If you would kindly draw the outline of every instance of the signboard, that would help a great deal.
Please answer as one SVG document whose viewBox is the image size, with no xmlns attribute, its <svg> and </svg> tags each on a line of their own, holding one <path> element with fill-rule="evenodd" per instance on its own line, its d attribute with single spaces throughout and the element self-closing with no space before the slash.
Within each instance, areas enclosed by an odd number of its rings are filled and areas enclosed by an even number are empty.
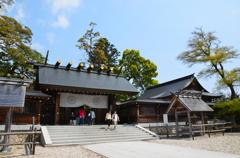
<svg viewBox="0 0 240 158">
<path fill-rule="evenodd" d="M 164 124 L 168 124 L 168 114 L 163 114 L 163 118 Z"/>
<path fill-rule="evenodd" d="M 60 93 L 60 107 L 78 107 L 84 105 L 86 105 L 93 108 L 102 108 L 107 109 L 108 107 L 108 96 L 98 95 L 86 95 L 78 94 L 64 93 Z"/>
<path fill-rule="evenodd" d="M 24 105 L 25 98 L 26 86 L 18 85 L 4 84 L 0 84 L 0 107 L 23 107 Z"/>
</svg>

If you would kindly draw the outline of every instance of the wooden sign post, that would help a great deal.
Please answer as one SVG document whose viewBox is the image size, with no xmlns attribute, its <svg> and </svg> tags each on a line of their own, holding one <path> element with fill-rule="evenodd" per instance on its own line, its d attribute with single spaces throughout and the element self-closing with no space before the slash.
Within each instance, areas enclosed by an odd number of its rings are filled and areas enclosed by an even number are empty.
<svg viewBox="0 0 240 158">
<path fill-rule="evenodd" d="M 12 117 L 13 111 L 13 107 L 24 107 L 25 98 L 26 88 L 29 84 L 33 82 L 32 80 L 28 79 L 12 78 L 0 77 L 0 107 L 6 107 L 7 109 L 5 125 L 5 131 L 6 133 L 10 133 L 11 131 Z M 4 144 L 9 144 L 9 135 L 5 135 L 4 138 Z M 8 146 L 4 146 L 1 152 L 8 152 Z"/>
</svg>

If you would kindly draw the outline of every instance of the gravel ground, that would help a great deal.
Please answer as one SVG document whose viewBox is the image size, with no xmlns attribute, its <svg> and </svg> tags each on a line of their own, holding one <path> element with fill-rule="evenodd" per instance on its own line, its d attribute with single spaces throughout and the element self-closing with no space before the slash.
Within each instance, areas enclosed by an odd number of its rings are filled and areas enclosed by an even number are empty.
<svg viewBox="0 0 240 158">
<path fill-rule="evenodd" d="M 29 154 L 29 150 L 26 150 L 24 146 L 20 147 L 14 147 L 14 153 L 10 155 L 0 155 L 1 158 L 13 158 L 17 157 L 22 158 L 62 158 L 60 157 L 67 158 L 105 158 L 105 157 L 98 154 L 82 147 L 83 146 L 78 145 L 76 146 L 68 146 L 50 147 L 45 147 L 37 146 L 35 150 L 35 155 L 31 155 Z"/>
<path fill-rule="evenodd" d="M 186 138 L 163 138 L 160 140 L 148 140 L 148 142 L 158 143 L 163 144 L 175 146 L 185 147 L 199 149 L 212 151 L 221 152 L 227 153 L 240 155 L 240 133 L 225 133 L 225 136 L 224 136 L 220 133 L 215 134 L 217 135 L 211 134 L 211 136 L 209 139 L 208 135 L 202 136 L 196 136 L 194 140 L 184 137 Z"/>
<path fill-rule="evenodd" d="M 169 145 L 193 148 L 212 151 L 228 153 L 240 155 L 240 133 L 225 133 L 225 136 L 222 136 L 220 133 L 215 135 L 213 134 L 212 133 L 210 139 L 207 135 L 203 136 L 196 136 L 194 141 L 191 139 L 186 137 L 184 138 L 163 138 L 160 140 L 148 140 L 148 142 L 164 144 Z M 49 147 L 45 147 L 37 146 L 36 149 L 35 155 L 30 155 L 28 150 L 25 149 L 24 146 L 18 147 L 14 147 L 14 154 L 8 155 L 0 155 L 1 158 L 13 158 L 17 157 L 24 158 L 57 158 L 61 157 L 68 158 L 106 158 L 103 156 L 86 149 L 79 145 L 77 146 L 69 146 Z"/>
</svg>

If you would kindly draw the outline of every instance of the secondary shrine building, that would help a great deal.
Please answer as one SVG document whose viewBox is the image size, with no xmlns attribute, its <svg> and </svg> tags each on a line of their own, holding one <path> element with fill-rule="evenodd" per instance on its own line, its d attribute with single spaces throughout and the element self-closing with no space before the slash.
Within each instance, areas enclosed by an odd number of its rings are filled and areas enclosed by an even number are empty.
<svg viewBox="0 0 240 158">
<path fill-rule="evenodd" d="M 199 95 L 199 101 L 195 100 L 186 104 L 185 104 L 180 101 L 185 107 L 187 109 L 190 111 L 191 115 L 196 114 L 197 116 L 199 112 L 205 112 L 208 116 L 210 118 L 214 117 L 215 112 L 210 112 L 214 110 L 209 110 L 214 103 L 215 99 L 222 97 L 220 94 L 216 94 L 210 93 L 202 86 L 194 76 L 194 74 L 180 78 L 167 82 L 148 88 L 139 98 L 125 101 L 120 103 L 118 106 L 121 111 L 121 120 L 124 123 L 150 123 L 163 122 L 163 114 L 168 114 L 168 120 L 171 122 L 175 122 L 175 116 L 174 111 L 172 114 L 172 103 L 176 101 L 174 101 L 174 93 L 184 91 L 186 95 L 191 96 L 195 94 Z M 188 120 L 186 112 L 178 115 L 178 121 L 186 121 Z M 198 110 L 192 110 L 193 105 Z"/>
</svg>

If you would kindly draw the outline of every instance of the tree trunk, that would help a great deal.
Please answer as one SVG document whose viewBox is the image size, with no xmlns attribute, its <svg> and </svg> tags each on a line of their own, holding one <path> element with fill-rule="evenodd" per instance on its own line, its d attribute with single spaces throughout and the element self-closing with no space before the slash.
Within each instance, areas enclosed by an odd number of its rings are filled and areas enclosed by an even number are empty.
<svg viewBox="0 0 240 158">
<path fill-rule="evenodd" d="M 233 112 L 232 111 L 231 118 L 232 121 L 231 121 L 233 125 L 236 125 L 235 117 L 235 113 Z"/>
<path fill-rule="evenodd" d="M 235 90 L 232 84 L 230 85 L 228 85 L 230 89 L 231 93 L 231 100 L 235 99 L 236 98 L 237 98 Z"/>
</svg>

